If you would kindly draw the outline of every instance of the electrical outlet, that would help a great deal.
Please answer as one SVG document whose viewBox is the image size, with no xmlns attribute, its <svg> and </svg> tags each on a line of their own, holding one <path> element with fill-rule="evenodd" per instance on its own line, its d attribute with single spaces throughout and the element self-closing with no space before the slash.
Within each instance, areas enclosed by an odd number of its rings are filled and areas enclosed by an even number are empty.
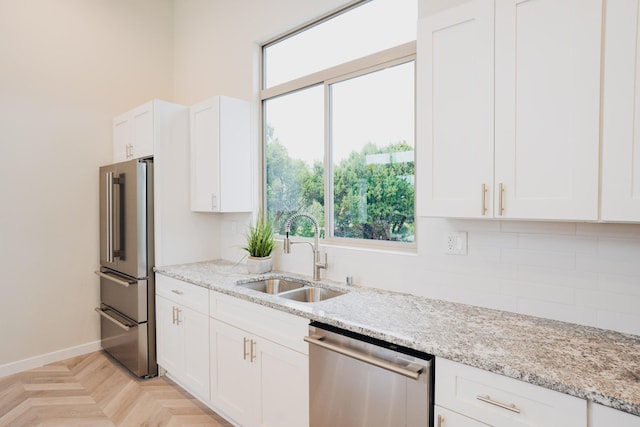
<svg viewBox="0 0 640 427">
<path fill-rule="evenodd" d="M 467 232 L 446 232 L 444 236 L 444 253 L 447 254 L 463 255 L 467 255 Z"/>
</svg>

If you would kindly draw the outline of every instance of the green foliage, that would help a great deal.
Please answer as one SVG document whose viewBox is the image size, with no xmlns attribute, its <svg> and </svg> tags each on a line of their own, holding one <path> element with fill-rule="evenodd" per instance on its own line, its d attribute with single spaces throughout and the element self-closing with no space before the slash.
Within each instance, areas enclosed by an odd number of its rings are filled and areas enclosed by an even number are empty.
<svg viewBox="0 0 640 427">
<path fill-rule="evenodd" d="M 270 255 L 274 247 L 275 242 L 272 223 L 270 219 L 265 217 L 260 211 L 255 225 L 249 225 L 249 231 L 246 236 L 247 244 L 243 249 L 247 251 L 251 257 L 266 257 Z"/>
<path fill-rule="evenodd" d="M 334 166 L 333 177 L 334 233 L 336 237 L 383 240 L 414 241 L 414 162 L 403 159 L 397 153 L 412 151 L 412 147 L 403 142 L 399 142 L 380 147 L 369 143 L 359 152 L 352 152 L 349 157 Z M 317 218 L 321 226 L 324 225 L 324 166 L 318 161 L 311 168 L 300 160 L 290 158 L 286 149 L 278 140 L 272 138 L 273 132 L 268 132 L 266 150 L 266 175 L 267 211 L 274 216 L 274 229 L 283 235 L 285 222 L 294 213 L 305 212 Z M 291 231 L 292 235 L 313 237 L 313 228 L 308 221 L 296 221 Z"/>
</svg>

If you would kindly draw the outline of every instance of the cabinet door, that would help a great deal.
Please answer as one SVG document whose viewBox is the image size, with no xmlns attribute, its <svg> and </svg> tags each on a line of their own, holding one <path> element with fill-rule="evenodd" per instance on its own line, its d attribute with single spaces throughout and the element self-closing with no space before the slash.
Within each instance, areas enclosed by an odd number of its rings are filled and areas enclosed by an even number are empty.
<svg viewBox="0 0 640 427">
<path fill-rule="evenodd" d="M 638 87 L 640 76 L 640 38 L 639 0 L 634 0 L 607 1 L 605 19 L 603 95 L 601 220 L 608 221 L 640 221 L 640 131 L 640 91 Z"/>
<path fill-rule="evenodd" d="M 254 363 L 256 357 L 255 340 L 246 332 L 214 319 L 210 319 L 210 344 L 211 402 L 217 409 L 240 425 L 249 427 L 257 425 L 260 417 L 259 410 L 260 397 L 258 384 L 259 378 L 259 363 Z M 252 345 L 253 347 L 253 362 L 252 359 Z"/>
<path fill-rule="evenodd" d="M 226 97 L 218 96 L 191 107 L 191 207 L 192 211 L 211 212 L 243 212 L 251 210 L 253 169 L 250 142 L 250 105 L 247 101 Z"/>
<path fill-rule="evenodd" d="M 251 211 L 252 183 L 252 160 L 250 142 L 251 138 L 250 121 L 250 104 L 243 100 L 220 96 L 220 124 L 220 201 L 220 212 L 238 212 Z"/>
<path fill-rule="evenodd" d="M 598 216 L 600 71 L 601 52 L 602 0 L 497 0 L 495 20 L 495 178 L 494 206 L 497 217 L 529 219 L 596 220 Z"/>
<path fill-rule="evenodd" d="M 213 98 L 190 108 L 191 144 L 191 207 L 192 211 L 213 212 L 219 212 L 220 192 L 219 169 L 220 161 L 219 138 L 219 113 L 220 107 L 218 98 Z"/>
<path fill-rule="evenodd" d="M 435 404 L 434 411 L 434 419 L 435 427 L 488 427 L 489 425 L 464 416 L 452 411 L 450 411 Z"/>
<path fill-rule="evenodd" d="M 422 216 L 434 216 L 479 218 L 492 216 L 491 193 L 493 185 L 494 103 L 494 0 L 473 0 L 465 4 L 428 17 L 419 21 L 418 34 L 418 142 L 417 157 L 419 174 L 418 214 Z"/>
<path fill-rule="evenodd" d="M 182 368 L 184 364 L 184 342 L 182 330 L 176 321 L 176 304 L 166 298 L 156 295 L 156 334 L 157 362 L 162 368 L 166 369 L 169 374 L 177 379 L 182 376 Z"/>
<path fill-rule="evenodd" d="M 152 156 L 154 151 L 154 125 L 153 102 L 149 102 L 131 111 L 132 146 L 130 152 L 130 158 L 138 158 Z"/>
<path fill-rule="evenodd" d="M 129 113 L 125 113 L 114 118 L 113 125 L 113 162 L 116 163 L 128 160 L 128 156 L 131 142 L 131 122 Z"/>
<path fill-rule="evenodd" d="M 592 412 L 590 420 L 589 427 L 640 427 L 640 417 L 597 404 L 593 404 Z"/>
<path fill-rule="evenodd" d="M 309 393 L 308 356 L 273 343 L 262 338 L 257 345 L 258 359 L 260 366 L 261 416 L 260 425 L 266 427 L 303 427 L 309 425 Z"/>
<path fill-rule="evenodd" d="M 209 383 L 210 379 L 209 370 L 209 320 L 208 316 L 185 307 L 179 307 L 180 311 L 178 314 L 178 321 L 183 330 L 185 351 L 184 356 L 184 366 L 183 383 L 190 390 L 205 399 L 209 399 Z"/>
</svg>

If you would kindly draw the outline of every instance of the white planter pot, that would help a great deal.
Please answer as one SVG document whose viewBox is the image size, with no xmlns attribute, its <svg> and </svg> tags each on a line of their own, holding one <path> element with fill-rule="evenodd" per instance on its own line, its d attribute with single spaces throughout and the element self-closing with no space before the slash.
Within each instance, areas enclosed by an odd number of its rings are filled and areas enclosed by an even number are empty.
<svg viewBox="0 0 640 427">
<path fill-rule="evenodd" d="M 249 256 L 246 263 L 247 269 L 249 273 L 256 274 L 260 274 L 269 272 L 272 268 L 273 261 L 271 256 L 267 257 L 260 258 L 254 257 Z"/>
</svg>

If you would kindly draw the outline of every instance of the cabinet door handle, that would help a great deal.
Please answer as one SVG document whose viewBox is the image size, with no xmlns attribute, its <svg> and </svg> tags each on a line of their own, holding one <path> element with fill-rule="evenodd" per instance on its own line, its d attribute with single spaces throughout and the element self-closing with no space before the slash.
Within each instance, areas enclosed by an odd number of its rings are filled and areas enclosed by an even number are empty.
<svg viewBox="0 0 640 427">
<path fill-rule="evenodd" d="M 499 185 L 499 215 L 503 217 L 505 209 L 504 204 L 504 191 L 505 191 L 503 182 L 502 184 L 501 182 Z"/>
<path fill-rule="evenodd" d="M 245 337 L 243 337 L 243 360 L 246 360 L 249 355 L 249 353 L 247 350 L 247 344 L 250 340 Z"/>
<path fill-rule="evenodd" d="M 213 194 L 211 196 L 212 209 L 218 208 L 217 207 L 217 195 Z"/>
<path fill-rule="evenodd" d="M 486 203 L 486 197 L 488 190 L 486 184 L 483 183 L 482 186 L 482 215 L 484 216 L 487 214 L 488 210 Z"/>
<path fill-rule="evenodd" d="M 437 420 L 437 427 L 443 427 L 446 421 L 444 417 L 440 415 L 438 415 Z"/>
<path fill-rule="evenodd" d="M 172 306 L 172 324 L 175 324 L 176 322 L 176 307 L 174 306 Z"/>
<path fill-rule="evenodd" d="M 183 291 L 181 290 L 172 289 L 171 292 L 172 292 L 178 295 L 183 295 Z"/>
<path fill-rule="evenodd" d="M 519 408 L 514 404 L 507 404 L 491 399 L 490 395 L 482 396 L 478 395 L 477 398 L 479 400 L 499 407 L 519 414 L 521 412 Z"/>
<path fill-rule="evenodd" d="M 178 308 L 176 308 L 176 324 L 179 325 L 182 323 L 181 317 L 182 309 Z"/>
<path fill-rule="evenodd" d="M 256 341 L 252 340 L 251 339 L 250 352 L 250 360 L 252 364 L 256 357 L 255 354 L 255 347 Z"/>
</svg>

